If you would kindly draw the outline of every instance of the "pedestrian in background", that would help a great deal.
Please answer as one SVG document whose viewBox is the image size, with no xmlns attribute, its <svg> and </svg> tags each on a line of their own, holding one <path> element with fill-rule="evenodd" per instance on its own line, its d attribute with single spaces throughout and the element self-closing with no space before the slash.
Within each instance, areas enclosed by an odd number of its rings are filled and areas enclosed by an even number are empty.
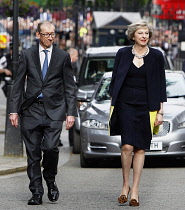
<svg viewBox="0 0 185 210">
<path fill-rule="evenodd" d="M 12 67 L 13 69 L 12 62 L 12 54 L 13 46 L 11 42 L 9 45 L 9 52 L 5 55 L 3 55 L 0 59 L 0 83 L 3 82 L 2 89 L 5 96 L 7 97 L 7 91 L 8 81 L 11 79 L 12 75 Z"/>
<path fill-rule="evenodd" d="M 18 127 L 18 113 L 20 117 L 20 126 L 24 142 L 26 146 L 26 150 L 28 159 L 28 166 L 27 171 L 30 181 L 29 188 L 32 193 L 32 198 L 28 201 L 28 205 L 37 205 L 42 204 L 42 197 L 44 193 L 40 163 L 42 159 L 43 173 L 43 177 L 46 182 L 48 189 L 48 197 L 50 201 L 54 202 L 58 200 L 59 196 L 59 191 L 54 177 L 57 175 L 57 168 L 59 155 L 59 151 L 58 147 L 63 121 L 66 120 L 66 129 L 70 129 L 74 122 L 76 114 L 76 87 L 74 82 L 70 58 L 69 54 L 53 45 L 55 38 L 55 27 L 50 21 L 43 21 L 38 24 L 36 35 L 39 40 L 39 44 L 23 51 L 20 56 L 19 66 L 17 70 L 15 81 L 13 86 L 10 104 L 10 120 L 13 126 Z M 27 83 L 25 88 L 25 78 Z M 23 95 L 23 102 L 21 100 Z"/>
<path fill-rule="evenodd" d="M 75 82 L 76 80 L 76 79 L 78 76 L 78 70 L 77 65 L 78 55 L 79 57 L 78 51 L 74 48 L 69 48 L 67 51 L 70 55 L 72 65 L 73 73 L 75 77 Z"/>
<path fill-rule="evenodd" d="M 146 21 L 141 20 L 128 26 L 127 34 L 129 39 L 133 41 L 135 45 L 122 48 L 117 52 L 110 88 L 110 94 L 112 98 L 111 103 L 110 134 L 113 135 L 121 135 L 121 155 L 123 179 L 123 184 L 121 193 L 118 199 L 119 203 L 123 204 L 127 202 L 129 193 L 131 194 L 129 204 L 131 206 L 139 206 L 139 184 L 145 158 L 145 149 L 150 149 L 150 145 L 152 137 L 153 127 L 161 125 L 163 121 L 163 104 L 166 100 L 166 85 L 165 78 L 164 61 L 162 53 L 159 50 L 148 47 L 148 42 L 152 35 L 152 30 Z M 129 182 L 130 168 L 133 162 L 133 182 L 131 188 Z"/>
</svg>

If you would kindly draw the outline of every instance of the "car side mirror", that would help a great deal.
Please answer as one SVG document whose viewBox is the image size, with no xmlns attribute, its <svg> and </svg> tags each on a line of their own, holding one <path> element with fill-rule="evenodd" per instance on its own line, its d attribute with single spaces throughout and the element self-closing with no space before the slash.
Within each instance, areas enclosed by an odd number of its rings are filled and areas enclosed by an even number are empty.
<svg viewBox="0 0 185 210">
<path fill-rule="evenodd" d="M 77 97 L 77 101 L 83 102 L 87 102 L 87 93 L 83 92 L 78 92 Z"/>
</svg>

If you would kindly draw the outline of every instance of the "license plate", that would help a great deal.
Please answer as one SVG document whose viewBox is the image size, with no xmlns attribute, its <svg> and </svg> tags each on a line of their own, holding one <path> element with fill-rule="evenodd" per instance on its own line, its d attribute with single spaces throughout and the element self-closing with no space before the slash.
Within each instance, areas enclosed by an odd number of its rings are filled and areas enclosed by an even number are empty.
<svg viewBox="0 0 185 210">
<path fill-rule="evenodd" d="M 162 142 L 151 142 L 150 146 L 150 150 L 162 150 Z"/>
</svg>

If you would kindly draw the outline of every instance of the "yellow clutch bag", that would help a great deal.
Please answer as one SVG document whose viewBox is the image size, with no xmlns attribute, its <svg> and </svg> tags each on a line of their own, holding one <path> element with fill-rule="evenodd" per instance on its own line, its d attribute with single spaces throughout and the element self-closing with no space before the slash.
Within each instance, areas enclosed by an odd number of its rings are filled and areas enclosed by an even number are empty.
<svg viewBox="0 0 185 210">
<path fill-rule="evenodd" d="M 155 118 L 156 120 L 157 111 L 151 111 L 150 113 L 149 111 L 150 117 L 151 132 L 153 134 L 158 134 L 159 130 L 159 126 L 154 126 Z M 110 120 L 110 119 L 112 115 L 114 108 L 114 106 L 111 106 L 110 109 L 109 122 Z M 110 126 L 108 129 L 109 137 L 110 135 Z"/>
<path fill-rule="evenodd" d="M 114 106 L 110 106 L 109 120 L 108 127 L 108 134 L 110 137 L 110 119 L 112 115 L 114 108 Z"/>
<path fill-rule="evenodd" d="M 151 132 L 153 134 L 158 134 L 159 130 L 159 126 L 154 126 L 155 118 L 156 120 L 157 111 L 153 111 L 149 112 L 150 114 L 150 118 Z"/>
</svg>

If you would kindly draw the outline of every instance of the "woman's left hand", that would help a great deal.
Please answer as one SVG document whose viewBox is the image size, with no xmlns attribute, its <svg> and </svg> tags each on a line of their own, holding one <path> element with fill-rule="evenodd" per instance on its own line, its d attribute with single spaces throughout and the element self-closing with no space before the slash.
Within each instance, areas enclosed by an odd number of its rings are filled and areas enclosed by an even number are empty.
<svg viewBox="0 0 185 210">
<path fill-rule="evenodd" d="M 163 120 L 163 115 L 162 115 L 158 113 L 157 112 L 156 118 L 154 124 L 154 126 L 157 126 L 162 124 Z"/>
</svg>

